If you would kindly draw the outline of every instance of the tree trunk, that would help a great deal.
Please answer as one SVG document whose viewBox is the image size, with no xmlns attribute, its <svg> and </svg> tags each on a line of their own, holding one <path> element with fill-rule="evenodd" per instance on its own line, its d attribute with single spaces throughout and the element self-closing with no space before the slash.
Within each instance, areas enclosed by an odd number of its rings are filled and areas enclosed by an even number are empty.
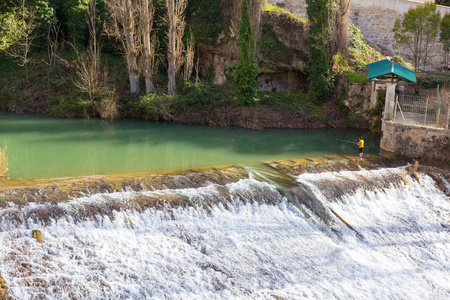
<svg viewBox="0 0 450 300">
<path fill-rule="evenodd" d="M 168 51 L 167 55 L 168 59 L 168 95 L 174 95 L 176 88 L 175 75 L 175 62 L 176 56 L 175 58 L 176 44 L 176 34 L 175 15 L 174 17 L 175 11 L 175 0 L 167 0 L 166 5 L 167 5 L 168 15 Z"/>
<path fill-rule="evenodd" d="M 137 65 L 136 60 L 137 62 L 136 56 L 128 54 L 127 55 L 127 59 L 129 75 L 130 89 L 130 93 L 140 93 L 141 91 L 139 83 L 139 79 L 138 72 L 136 65 Z"/>
<path fill-rule="evenodd" d="M 141 19 L 143 35 L 143 46 L 144 66 L 144 70 L 145 84 L 146 92 L 149 93 L 153 92 L 154 88 L 152 80 L 152 69 L 151 62 L 152 54 L 151 43 L 150 39 L 152 27 L 153 19 L 153 7 L 149 8 L 149 0 L 142 0 L 142 12 Z"/>
<path fill-rule="evenodd" d="M 167 32 L 168 42 L 167 56 L 168 60 L 168 75 L 169 79 L 168 86 L 168 91 L 169 95 L 174 95 L 176 90 L 175 76 L 182 64 L 183 60 L 183 46 L 182 37 L 184 32 L 185 24 L 184 15 L 187 3 L 187 0 L 166 0 L 167 13 L 168 33 Z"/>
<path fill-rule="evenodd" d="M 168 76 L 169 80 L 168 85 L 168 94 L 170 95 L 174 95 L 176 90 L 175 73 L 176 75 L 175 68 L 175 59 L 176 61 L 175 54 L 175 34 L 173 26 L 169 26 L 169 32 L 168 53 Z"/>
<path fill-rule="evenodd" d="M 135 44 L 134 39 L 134 27 L 135 29 L 133 16 L 131 0 L 124 0 L 125 14 L 124 31 L 127 51 L 126 52 L 126 56 L 128 67 L 129 72 L 130 88 L 130 93 L 140 93 L 139 79 L 138 75 L 137 60 L 137 53 Z"/>
</svg>

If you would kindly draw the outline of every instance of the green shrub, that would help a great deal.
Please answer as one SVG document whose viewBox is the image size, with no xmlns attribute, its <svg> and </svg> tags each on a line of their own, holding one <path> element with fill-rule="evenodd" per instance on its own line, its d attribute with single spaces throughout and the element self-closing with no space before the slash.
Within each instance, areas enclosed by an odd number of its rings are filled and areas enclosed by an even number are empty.
<svg viewBox="0 0 450 300">
<path fill-rule="evenodd" d="M 91 112 L 95 109 L 87 103 L 90 101 L 82 96 L 74 97 L 69 96 L 71 95 L 59 95 L 57 96 L 49 96 L 47 103 L 47 110 L 50 115 L 57 117 L 73 118 L 78 117 L 88 117 L 93 116 Z"/>
<path fill-rule="evenodd" d="M 201 83 L 196 86 L 190 82 L 186 82 L 179 96 L 174 103 L 174 107 L 177 109 L 191 110 L 206 109 L 217 108 L 227 106 L 232 104 L 230 97 L 226 97 L 224 89 L 221 87 L 210 85 L 201 84 Z"/>
<path fill-rule="evenodd" d="M 176 101 L 177 95 L 173 95 L 175 96 L 165 94 L 163 95 L 158 95 L 151 93 L 153 94 L 145 94 L 139 97 L 139 98 L 135 104 L 135 108 L 142 112 L 145 119 L 152 120 L 174 120 L 173 111 L 173 103 Z"/>
<path fill-rule="evenodd" d="M 382 55 L 367 44 L 362 33 L 360 29 L 357 25 L 351 24 L 349 26 L 349 40 L 350 44 L 349 49 L 349 53 L 357 60 L 354 60 L 358 62 L 355 68 L 360 69 L 362 68 L 362 64 L 366 65 L 372 62 L 380 60 L 383 58 Z"/>
</svg>

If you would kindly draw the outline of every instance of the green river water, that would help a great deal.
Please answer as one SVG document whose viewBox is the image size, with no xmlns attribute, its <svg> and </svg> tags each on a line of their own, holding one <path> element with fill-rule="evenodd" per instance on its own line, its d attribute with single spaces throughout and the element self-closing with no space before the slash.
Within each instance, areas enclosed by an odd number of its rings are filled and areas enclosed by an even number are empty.
<svg viewBox="0 0 450 300">
<path fill-rule="evenodd" d="M 327 154 L 350 155 L 357 155 L 358 151 L 356 143 L 358 136 L 363 135 L 365 142 L 365 153 L 379 153 L 379 137 L 366 131 L 345 129 L 311 130 L 269 129 L 256 131 L 239 128 L 222 128 L 203 126 L 195 126 L 160 123 L 126 119 L 111 122 L 94 119 L 86 120 L 59 119 L 35 115 L 16 115 L 0 112 L 0 147 L 6 147 L 10 179 L 15 180 L 41 179 L 76 176 L 171 171 L 207 167 L 237 165 L 255 166 L 264 161 L 322 156 Z M 354 144 L 341 140 L 352 140 Z"/>
</svg>

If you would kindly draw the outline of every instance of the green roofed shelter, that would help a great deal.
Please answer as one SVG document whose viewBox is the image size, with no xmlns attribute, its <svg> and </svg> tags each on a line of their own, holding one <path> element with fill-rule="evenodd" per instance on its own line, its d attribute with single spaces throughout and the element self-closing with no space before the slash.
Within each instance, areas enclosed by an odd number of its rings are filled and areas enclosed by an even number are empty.
<svg viewBox="0 0 450 300">
<path fill-rule="evenodd" d="M 400 78 L 416 83 L 416 73 L 413 71 L 407 68 L 389 60 L 385 59 L 377 62 L 366 65 L 367 68 L 369 68 L 369 73 L 367 79 L 379 78 L 381 80 L 388 80 L 391 82 L 400 81 Z"/>
</svg>

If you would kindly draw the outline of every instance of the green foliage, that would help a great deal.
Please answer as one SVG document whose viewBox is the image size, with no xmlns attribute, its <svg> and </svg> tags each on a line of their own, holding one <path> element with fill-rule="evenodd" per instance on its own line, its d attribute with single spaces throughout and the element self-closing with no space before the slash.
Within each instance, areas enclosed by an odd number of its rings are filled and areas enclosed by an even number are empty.
<svg viewBox="0 0 450 300">
<path fill-rule="evenodd" d="M 414 9 L 409 9 L 402 20 L 398 19 L 395 22 L 393 31 L 394 33 L 395 42 L 394 47 L 399 48 L 405 47 L 413 56 L 415 71 L 419 70 L 421 65 L 424 69 L 427 62 L 428 50 L 437 36 L 441 18 L 440 13 L 437 9 L 436 5 L 432 3 L 425 3 L 425 4 Z"/>
<path fill-rule="evenodd" d="M 440 34 L 440 40 L 444 47 L 444 49 L 447 53 L 450 52 L 450 14 L 448 13 L 443 16 L 440 26 L 441 31 Z"/>
<path fill-rule="evenodd" d="M 382 55 L 367 44 L 362 33 L 360 29 L 357 25 L 351 24 L 349 26 L 349 52 L 355 59 L 354 67 L 357 71 L 367 64 L 372 62 L 377 61 L 382 59 Z"/>
<path fill-rule="evenodd" d="M 333 60 L 334 64 L 333 65 L 333 72 L 336 74 L 341 74 L 345 72 L 350 72 L 353 70 L 352 69 L 349 65 L 349 63 L 345 55 L 337 54 L 335 56 L 334 54 Z"/>
<path fill-rule="evenodd" d="M 83 44 L 86 38 L 86 31 L 88 27 L 86 20 L 88 6 L 89 0 L 65 0 L 63 5 L 63 9 L 66 19 L 67 17 L 66 24 L 68 33 L 68 37 L 70 41 Z"/>
<path fill-rule="evenodd" d="M 258 92 L 257 96 L 260 100 L 258 104 L 272 107 L 278 111 L 286 111 L 292 113 L 304 112 L 309 115 L 314 115 L 318 111 L 318 107 L 308 99 L 308 95 L 300 93 L 262 92 Z"/>
<path fill-rule="evenodd" d="M 283 44 L 278 40 L 276 36 L 272 26 L 269 24 L 263 24 L 262 29 L 262 36 L 258 44 L 260 50 L 263 58 L 277 62 L 281 61 L 282 62 L 289 63 L 284 60 L 288 59 L 288 53 L 289 49 Z"/>
<path fill-rule="evenodd" d="M 47 108 L 50 115 L 60 117 L 71 118 L 80 117 L 84 117 L 88 118 L 93 116 L 93 112 L 97 107 L 93 107 L 86 94 L 83 98 L 83 96 L 78 94 L 79 93 L 74 92 L 73 95 L 63 95 L 49 96 L 47 103 Z"/>
<path fill-rule="evenodd" d="M 377 92 L 377 101 L 376 105 L 368 109 L 367 112 L 373 119 L 374 117 L 374 121 L 370 129 L 374 132 L 378 132 L 380 130 L 381 116 L 383 109 L 385 105 L 386 91 L 385 89 L 378 89 Z"/>
<path fill-rule="evenodd" d="M 147 119 L 154 120 L 170 120 L 172 117 L 172 107 L 174 102 L 177 98 L 177 95 L 172 96 L 167 94 L 159 95 L 153 93 L 149 94 L 145 94 L 139 97 L 139 99 L 134 104 L 135 109 L 143 111 L 144 113 L 143 117 Z"/>
<path fill-rule="evenodd" d="M 207 85 L 200 83 L 197 86 L 191 82 L 186 82 L 179 96 L 173 106 L 177 109 L 188 110 L 211 109 L 220 107 L 224 107 L 228 106 L 232 104 L 229 97 L 226 97 L 225 92 L 223 88 L 211 85 Z"/>
<path fill-rule="evenodd" d="M 207 41 L 211 43 L 215 41 L 219 35 L 223 28 L 222 23 L 223 19 L 222 10 L 218 1 L 214 0 L 189 0 L 186 9 L 186 20 L 195 37 L 196 41 Z"/>
<path fill-rule="evenodd" d="M 255 47 L 255 34 L 253 30 L 250 18 L 250 9 L 249 0 L 242 0 L 241 17 L 239 25 L 238 47 L 239 47 L 238 63 L 231 68 L 234 70 L 234 80 L 237 90 L 237 94 L 241 105 L 246 105 L 246 106 L 254 104 L 257 90 L 259 86 L 257 79 L 259 73 L 259 69 L 257 63 Z"/>
<path fill-rule="evenodd" d="M 2 25 L 0 29 L 0 50 L 4 50 L 7 49 L 17 42 L 20 38 L 20 33 L 14 28 L 20 27 L 22 23 L 19 18 L 16 12 L 9 12 L 11 13 L 0 14 L 0 22 Z"/>
<path fill-rule="evenodd" d="M 325 33 L 329 31 L 330 25 L 328 21 L 328 0 L 306 0 L 307 5 L 307 12 L 310 25 L 308 33 L 308 48 L 310 56 L 308 62 L 308 67 L 310 78 L 312 92 L 314 96 L 314 100 L 318 103 L 322 103 L 327 101 L 333 93 L 335 80 L 333 75 L 331 73 L 331 62 L 328 57 L 328 54 L 332 52 L 328 40 L 328 35 Z"/>
</svg>

